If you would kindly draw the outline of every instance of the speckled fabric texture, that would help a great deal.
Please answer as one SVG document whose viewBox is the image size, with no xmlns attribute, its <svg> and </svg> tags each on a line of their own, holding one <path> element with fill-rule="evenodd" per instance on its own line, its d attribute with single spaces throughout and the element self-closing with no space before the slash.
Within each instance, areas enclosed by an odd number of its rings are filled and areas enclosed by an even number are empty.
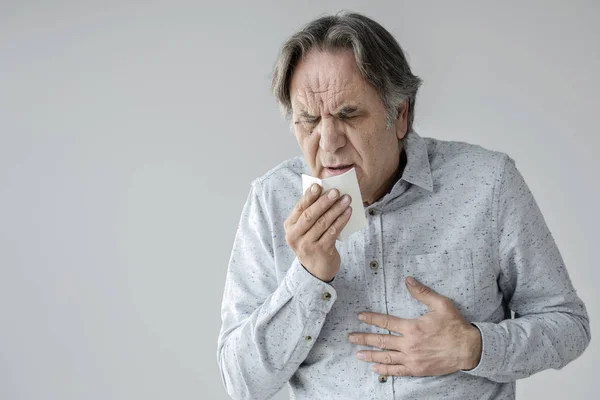
<svg viewBox="0 0 600 400">
<path fill-rule="evenodd" d="M 304 270 L 286 243 L 283 223 L 302 194 L 301 174 L 310 172 L 301 156 L 287 161 L 253 182 L 241 218 L 229 263 L 222 305 L 222 326 L 218 341 L 218 361 L 225 387 L 233 399 L 268 399 L 287 384 L 292 399 L 514 399 L 516 380 L 548 368 L 560 368 L 581 354 L 591 339 L 586 309 L 574 290 L 557 247 L 533 197 L 511 157 L 475 145 L 425 138 L 412 131 L 403 140 L 408 162 L 402 176 L 389 193 L 365 210 L 369 225 L 343 242 L 336 242 L 342 259 L 340 271 L 331 284 L 322 282 Z M 452 300 L 462 312 L 482 332 L 483 350 L 480 364 L 474 369 L 440 377 L 390 377 L 382 382 L 369 363 L 355 359 L 356 351 L 366 348 L 349 343 L 346 336 L 353 331 L 389 333 L 379 328 L 359 322 L 356 315 L 362 311 L 385 313 L 403 318 L 416 318 L 428 310 L 409 295 L 403 279 L 410 274 Z"/>
</svg>

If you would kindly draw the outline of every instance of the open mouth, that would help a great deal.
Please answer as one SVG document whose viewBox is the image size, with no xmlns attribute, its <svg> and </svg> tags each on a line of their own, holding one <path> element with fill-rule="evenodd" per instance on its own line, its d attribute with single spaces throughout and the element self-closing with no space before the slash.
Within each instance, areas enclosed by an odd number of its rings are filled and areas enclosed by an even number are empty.
<svg viewBox="0 0 600 400">
<path fill-rule="evenodd" d="M 333 176 L 342 174 L 348 171 L 353 168 L 354 164 L 349 164 L 347 165 L 340 165 L 333 167 L 325 167 L 324 169 L 326 176 Z"/>
</svg>

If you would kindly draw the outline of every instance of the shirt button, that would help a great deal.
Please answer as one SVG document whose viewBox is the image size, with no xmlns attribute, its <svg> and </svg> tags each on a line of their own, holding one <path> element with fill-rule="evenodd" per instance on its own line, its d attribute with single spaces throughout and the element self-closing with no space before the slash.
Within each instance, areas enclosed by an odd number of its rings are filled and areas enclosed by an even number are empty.
<svg viewBox="0 0 600 400">
<path fill-rule="evenodd" d="M 328 292 L 324 292 L 322 296 L 323 300 L 329 300 L 331 298 L 331 294 Z"/>
<path fill-rule="evenodd" d="M 308 336 L 305 336 L 305 340 L 308 341 L 312 340 L 312 338 L 309 334 Z"/>
<path fill-rule="evenodd" d="M 388 382 L 387 381 L 387 376 L 385 375 L 380 375 L 379 378 L 379 382 L 382 383 Z"/>
<path fill-rule="evenodd" d="M 378 262 L 376 260 L 372 260 L 370 264 L 370 268 L 373 270 L 377 270 L 378 266 Z"/>
<path fill-rule="evenodd" d="M 374 209 L 369 209 L 368 211 L 369 215 L 373 216 L 374 215 L 376 214 L 376 210 Z"/>
</svg>

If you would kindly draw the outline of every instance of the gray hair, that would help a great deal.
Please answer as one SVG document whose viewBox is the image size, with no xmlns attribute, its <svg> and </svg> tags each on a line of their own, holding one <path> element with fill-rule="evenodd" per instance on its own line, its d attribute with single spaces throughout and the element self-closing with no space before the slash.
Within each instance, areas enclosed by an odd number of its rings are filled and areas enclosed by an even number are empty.
<svg viewBox="0 0 600 400">
<path fill-rule="evenodd" d="M 397 118 L 400 105 L 408 98 L 408 132 L 412 129 L 416 96 L 417 91 L 422 81 L 418 76 L 413 75 L 401 47 L 392 35 L 377 22 L 361 14 L 348 12 L 340 12 L 334 15 L 325 16 L 312 21 L 287 40 L 282 48 L 274 70 L 271 86 L 271 90 L 279 102 L 282 113 L 289 118 L 292 113 L 290 94 L 290 81 L 293 71 L 300 60 L 311 50 L 315 48 L 321 51 L 334 51 L 340 49 L 352 49 L 359 70 L 363 78 L 378 91 L 386 111 L 386 127 L 391 128 Z"/>
</svg>

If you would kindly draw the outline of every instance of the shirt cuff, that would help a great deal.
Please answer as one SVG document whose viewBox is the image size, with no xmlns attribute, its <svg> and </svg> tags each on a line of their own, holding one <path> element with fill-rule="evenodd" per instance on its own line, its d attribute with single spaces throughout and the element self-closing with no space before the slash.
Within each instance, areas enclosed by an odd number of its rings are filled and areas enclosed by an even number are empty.
<svg viewBox="0 0 600 400">
<path fill-rule="evenodd" d="M 324 282 L 329 284 L 329 283 L 333 282 L 334 278 L 335 280 L 335 275 L 330 281 L 322 281 Z M 306 269 L 306 267 L 305 267 L 301 264 L 304 269 L 312 275 L 316 277 L 316 276 Z"/>
<path fill-rule="evenodd" d="M 496 323 L 480 322 L 472 322 L 480 331 L 482 343 L 482 349 L 480 361 L 476 367 L 470 370 L 460 370 L 467 374 L 480 377 L 489 378 L 502 369 L 506 352 L 506 347 L 503 338 L 498 330 L 500 328 Z"/>
<path fill-rule="evenodd" d="M 337 298 L 337 293 L 333 286 L 319 279 L 306 270 L 296 258 L 295 258 L 284 279 L 285 284 L 287 289 L 294 297 L 308 308 L 326 313 L 330 311 Z"/>
</svg>

